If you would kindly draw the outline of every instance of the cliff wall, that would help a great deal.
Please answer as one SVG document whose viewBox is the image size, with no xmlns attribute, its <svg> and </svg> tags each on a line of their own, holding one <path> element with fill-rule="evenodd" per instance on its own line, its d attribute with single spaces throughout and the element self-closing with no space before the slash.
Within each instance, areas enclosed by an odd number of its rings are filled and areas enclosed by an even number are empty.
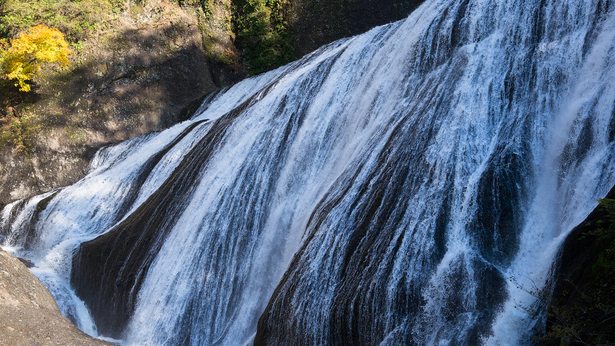
<svg viewBox="0 0 615 346">
<path fill-rule="evenodd" d="M 258 52 L 250 51 L 238 38 L 237 16 L 241 15 L 229 0 L 143 0 L 125 2 L 118 13 L 104 17 L 105 25 L 73 43 L 72 65 L 67 71 L 49 67 L 34 81 L 31 93 L 22 93 L 5 80 L 0 98 L 0 116 L 19 118 L 24 128 L 23 133 L 11 134 L 27 143 L 27 151 L 18 152 L 10 142 L 0 143 L 0 207 L 13 201 L 74 183 L 87 173 L 89 162 L 96 150 L 104 146 L 153 131 L 161 130 L 185 119 L 198 108 L 199 101 L 205 94 L 232 84 L 248 76 L 248 68 Z M 278 19 L 284 20 L 294 53 L 281 62 L 297 58 L 337 39 L 362 33 L 377 25 L 385 24 L 405 17 L 424 0 L 338 0 L 332 1 L 290 0 L 280 2 Z M 275 62 L 266 62 L 264 70 L 278 66 Z M 264 40 L 263 36 L 248 36 L 249 40 Z M 278 44 L 266 41 L 262 49 L 269 50 L 268 44 Z"/>
<path fill-rule="evenodd" d="M 612 345 L 615 341 L 615 205 L 615 187 L 613 187 L 599 206 L 580 224 L 571 231 L 562 246 L 559 260 L 555 267 L 555 279 L 552 298 L 549 304 L 546 331 L 540 335 L 544 340 L 544 345 Z"/>
</svg>

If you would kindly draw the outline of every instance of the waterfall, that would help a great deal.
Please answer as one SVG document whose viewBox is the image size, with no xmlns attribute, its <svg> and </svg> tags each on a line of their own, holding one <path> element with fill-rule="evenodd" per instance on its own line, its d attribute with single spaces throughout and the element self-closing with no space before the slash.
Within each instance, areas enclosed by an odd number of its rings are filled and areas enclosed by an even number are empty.
<svg viewBox="0 0 615 346">
<path fill-rule="evenodd" d="M 529 345 L 532 331 L 541 321 L 514 307 L 515 303 L 531 305 L 534 299 L 508 280 L 513 276 L 521 285 L 546 285 L 560 242 L 588 214 L 615 183 L 615 7 L 610 0 L 430 0 L 405 19 L 326 46 L 296 62 L 209 95 L 191 120 L 98 151 L 86 177 L 77 184 L 5 206 L 0 217 L 0 239 L 4 248 L 34 263 L 33 272 L 49 287 L 65 315 L 90 334 L 114 338 L 126 345 L 376 345 Z"/>
</svg>

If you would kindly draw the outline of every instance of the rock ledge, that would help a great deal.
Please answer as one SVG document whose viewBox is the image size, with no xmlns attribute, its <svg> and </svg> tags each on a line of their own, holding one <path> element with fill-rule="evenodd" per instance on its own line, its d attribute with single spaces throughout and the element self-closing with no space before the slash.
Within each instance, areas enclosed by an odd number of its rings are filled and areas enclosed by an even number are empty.
<svg viewBox="0 0 615 346">
<path fill-rule="evenodd" d="M 90 337 L 81 331 L 62 315 L 54 299 L 47 289 L 21 261 L 4 251 L 0 250 L 0 346 L 16 346 L 57 345 L 74 346 L 89 345 L 93 346 L 113 344 Z"/>
</svg>

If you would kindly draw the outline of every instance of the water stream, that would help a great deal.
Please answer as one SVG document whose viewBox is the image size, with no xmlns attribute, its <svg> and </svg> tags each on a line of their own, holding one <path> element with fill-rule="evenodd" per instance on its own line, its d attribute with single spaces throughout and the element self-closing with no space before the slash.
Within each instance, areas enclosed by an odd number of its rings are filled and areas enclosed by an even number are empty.
<svg viewBox="0 0 615 346">
<path fill-rule="evenodd" d="M 210 95 L 193 118 L 160 133 L 152 133 L 100 150 L 92 161 L 89 174 L 77 184 L 5 206 L 0 217 L 2 247 L 35 263 L 34 272 L 49 288 L 65 314 L 88 334 L 110 337 L 128 345 L 336 345 L 340 344 L 423 345 L 527 345 L 536 321 L 513 304 L 532 304 L 532 297 L 517 289 L 510 277 L 525 285 L 545 285 L 560 242 L 588 214 L 615 183 L 615 5 L 609 0 L 430 0 L 405 19 L 329 45 L 295 62 Z"/>
</svg>

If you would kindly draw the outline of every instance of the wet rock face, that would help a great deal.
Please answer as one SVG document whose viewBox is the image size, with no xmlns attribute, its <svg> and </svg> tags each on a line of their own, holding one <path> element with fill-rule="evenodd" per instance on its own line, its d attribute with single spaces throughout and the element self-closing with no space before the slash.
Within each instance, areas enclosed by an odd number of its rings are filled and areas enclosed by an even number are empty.
<svg viewBox="0 0 615 346">
<path fill-rule="evenodd" d="M 87 303 L 100 334 L 120 338 L 134 310 L 139 289 L 150 266 L 172 226 L 181 214 L 179 211 L 186 206 L 176 203 L 177 198 L 188 200 L 201 163 L 200 159 L 209 155 L 216 142 L 207 137 L 195 151 L 175 171 L 171 178 L 130 216 L 106 233 L 81 245 L 73 260 L 73 270 L 71 274 L 71 283 L 78 295 Z M 141 184 L 166 152 L 178 141 L 176 141 L 149 161 L 142 170 Z M 103 290 L 93 290 L 92 287 L 99 287 Z M 196 124 L 183 133 L 187 134 Z"/>
<path fill-rule="evenodd" d="M 77 329 L 72 323 L 62 316 L 52 296 L 46 288 L 27 268 L 21 261 L 0 249 L 0 345 L 26 346 L 37 345 L 111 345 L 113 344 L 92 338 Z"/>
<path fill-rule="evenodd" d="M 34 151 L 30 161 L 23 155 L 9 148 L 0 148 L 0 208 L 12 201 L 24 198 L 60 187 L 69 185 L 83 177 L 88 169 L 89 163 L 98 146 L 90 146 L 80 149 L 67 147 L 62 149 L 49 147 L 38 147 Z"/>
</svg>

